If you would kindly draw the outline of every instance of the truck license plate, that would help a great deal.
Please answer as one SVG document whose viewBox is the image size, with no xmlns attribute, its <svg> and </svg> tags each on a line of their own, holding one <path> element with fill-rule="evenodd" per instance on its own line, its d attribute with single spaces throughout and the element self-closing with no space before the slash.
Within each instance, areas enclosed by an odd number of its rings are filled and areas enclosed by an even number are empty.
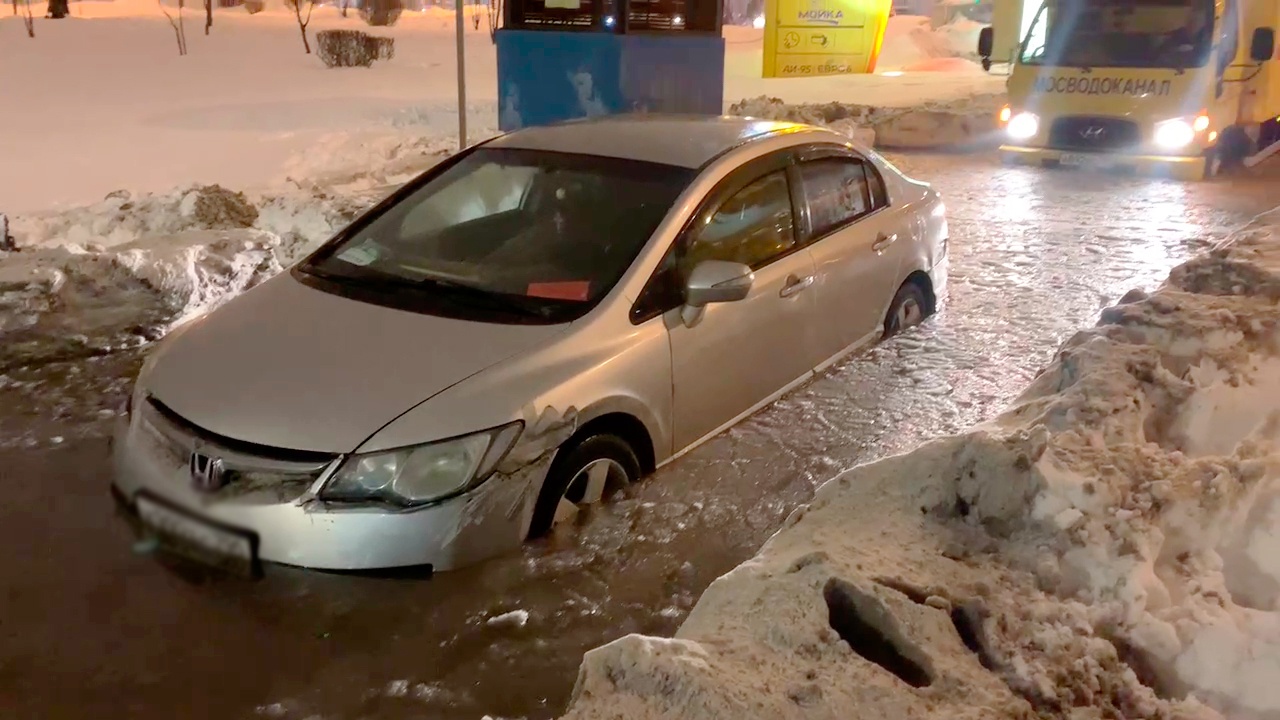
<svg viewBox="0 0 1280 720">
<path fill-rule="evenodd" d="M 1061 153 L 1059 160 L 1060 164 L 1067 166 L 1078 167 L 1096 167 L 1103 164 L 1101 160 L 1098 156 L 1085 153 Z"/>
</svg>

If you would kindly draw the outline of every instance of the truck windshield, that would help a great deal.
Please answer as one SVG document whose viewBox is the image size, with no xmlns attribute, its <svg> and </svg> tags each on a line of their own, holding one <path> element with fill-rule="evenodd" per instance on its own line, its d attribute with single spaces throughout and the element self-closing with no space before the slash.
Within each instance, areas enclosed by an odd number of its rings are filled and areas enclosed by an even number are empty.
<svg viewBox="0 0 1280 720">
<path fill-rule="evenodd" d="M 1020 59 L 1023 64 L 1078 67 L 1190 68 L 1203 66 L 1211 55 L 1214 5 L 1211 0 L 1044 0 L 1022 43 Z"/>
</svg>

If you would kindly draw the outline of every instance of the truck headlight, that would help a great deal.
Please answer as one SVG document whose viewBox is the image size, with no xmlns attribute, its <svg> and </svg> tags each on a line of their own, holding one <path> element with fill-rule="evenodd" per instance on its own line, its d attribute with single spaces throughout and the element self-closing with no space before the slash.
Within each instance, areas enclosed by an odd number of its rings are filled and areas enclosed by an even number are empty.
<svg viewBox="0 0 1280 720">
<path fill-rule="evenodd" d="M 1156 144 L 1165 149 L 1178 149 L 1189 145 L 1194 139 L 1196 134 L 1191 124 L 1182 119 L 1174 119 L 1156 123 L 1154 137 Z"/>
<path fill-rule="evenodd" d="M 319 492 L 320 500 L 342 502 L 380 502 L 400 507 L 412 507 L 442 500 L 474 488 L 486 480 L 512 447 L 523 428 L 523 423 L 517 422 L 502 427 L 452 439 L 389 451 L 349 456 Z"/>
<path fill-rule="evenodd" d="M 1006 131 L 1009 137 L 1016 140 L 1026 140 L 1035 136 L 1039 129 L 1039 121 L 1037 116 L 1028 112 L 1022 112 L 1013 115 L 1008 124 Z"/>
</svg>

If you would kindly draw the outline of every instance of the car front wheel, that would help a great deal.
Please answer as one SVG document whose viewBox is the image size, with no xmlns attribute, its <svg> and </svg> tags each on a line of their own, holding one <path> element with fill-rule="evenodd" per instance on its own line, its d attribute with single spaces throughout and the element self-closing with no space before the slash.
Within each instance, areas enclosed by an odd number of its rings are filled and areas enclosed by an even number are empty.
<svg viewBox="0 0 1280 720">
<path fill-rule="evenodd" d="M 557 523 L 574 523 L 589 506 L 597 504 L 638 479 L 641 473 L 639 460 L 630 445 L 614 434 L 590 435 L 561 449 L 553 462 L 536 503 L 528 537 L 535 538 L 547 534 Z"/>
</svg>

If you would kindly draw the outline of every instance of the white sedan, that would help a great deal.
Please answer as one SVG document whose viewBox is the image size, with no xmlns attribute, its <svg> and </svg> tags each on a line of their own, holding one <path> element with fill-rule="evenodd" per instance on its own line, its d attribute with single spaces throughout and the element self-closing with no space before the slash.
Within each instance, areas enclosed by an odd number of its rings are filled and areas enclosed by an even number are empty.
<svg viewBox="0 0 1280 720">
<path fill-rule="evenodd" d="M 879 155 L 829 130 L 786 122 L 649 115 L 616 117 L 525 129 L 478 145 L 438 165 L 359 218 L 298 265 L 167 336 L 145 363 L 116 437 L 114 487 L 117 497 L 149 533 L 206 556 L 257 566 L 261 560 L 331 570 L 427 565 L 445 570 L 510 550 L 732 425 L 861 346 L 920 322 L 937 309 L 945 289 L 948 233 L 942 200 L 929 185 L 906 178 Z"/>
</svg>

